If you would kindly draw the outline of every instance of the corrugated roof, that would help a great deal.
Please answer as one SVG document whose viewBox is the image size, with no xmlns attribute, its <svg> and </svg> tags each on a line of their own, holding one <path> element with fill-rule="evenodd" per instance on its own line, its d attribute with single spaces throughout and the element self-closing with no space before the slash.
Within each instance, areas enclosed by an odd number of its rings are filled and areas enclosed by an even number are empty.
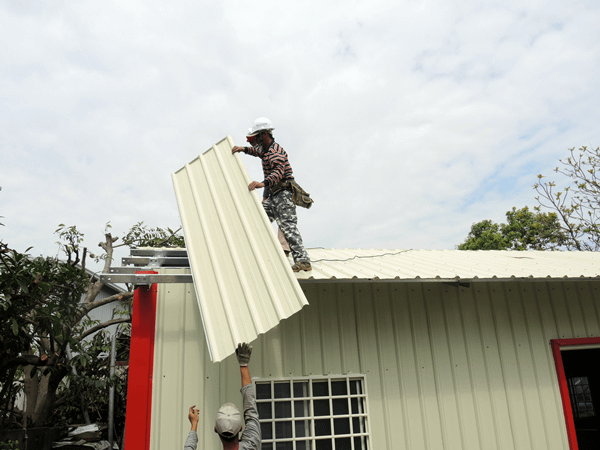
<svg viewBox="0 0 600 450">
<path fill-rule="evenodd" d="M 185 236 L 188 254 L 204 328 L 212 361 L 219 361 L 232 354 L 238 342 L 250 342 L 302 308 L 308 302 L 282 252 L 256 192 L 249 192 L 247 186 L 251 182 L 238 154 L 232 155 L 233 140 L 228 136 L 178 171 L 172 176 Z"/>
<path fill-rule="evenodd" d="M 312 272 L 301 272 L 295 275 L 300 281 L 317 280 L 339 280 L 398 279 L 402 280 L 453 279 L 499 279 L 515 277 L 520 278 L 557 278 L 596 277 L 600 276 L 600 252 L 524 251 L 470 251 L 448 250 L 348 249 L 308 249 L 313 267 Z"/>
</svg>

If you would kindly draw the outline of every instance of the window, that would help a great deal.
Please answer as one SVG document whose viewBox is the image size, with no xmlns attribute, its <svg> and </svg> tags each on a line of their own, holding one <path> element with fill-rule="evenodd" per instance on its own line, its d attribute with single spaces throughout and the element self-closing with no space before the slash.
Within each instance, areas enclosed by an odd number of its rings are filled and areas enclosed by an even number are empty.
<svg viewBox="0 0 600 450">
<path fill-rule="evenodd" d="M 280 380 L 255 380 L 257 403 L 261 426 L 262 438 L 262 450 L 369 450 L 368 417 L 364 377 L 351 376 L 345 377 L 317 377 Z"/>
<path fill-rule="evenodd" d="M 598 437 L 600 433 L 600 421 L 598 412 L 600 403 L 600 369 L 598 363 L 600 356 L 600 337 L 587 338 L 557 339 L 551 340 L 552 351 L 556 365 L 557 377 L 563 406 L 569 445 L 571 449 L 577 448 L 581 449 L 597 447 Z"/>
<path fill-rule="evenodd" d="M 588 417 L 592 417 L 595 415 L 592 395 L 591 394 L 588 377 L 573 377 L 567 379 L 573 415 L 575 419 Z"/>
</svg>

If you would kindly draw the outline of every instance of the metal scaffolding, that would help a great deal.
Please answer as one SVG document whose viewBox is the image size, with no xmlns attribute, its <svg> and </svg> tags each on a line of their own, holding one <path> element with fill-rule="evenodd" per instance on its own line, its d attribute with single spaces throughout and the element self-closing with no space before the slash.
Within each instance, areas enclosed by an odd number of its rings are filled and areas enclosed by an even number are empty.
<svg viewBox="0 0 600 450">
<path fill-rule="evenodd" d="M 161 269 L 189 269 L 190 265 L 186 248 L 139 248 L 130 250 L 130 257 L 122 257 L 122 266 L 110 267 L 110 272 L 99 274 L 100 281 L 106 283 L 127 283 L 135 285 L 144 285 L 149 286 L 155 283 L 193 283 L 192 274 L 171 274 L 149 273 Z"/>
</svg>

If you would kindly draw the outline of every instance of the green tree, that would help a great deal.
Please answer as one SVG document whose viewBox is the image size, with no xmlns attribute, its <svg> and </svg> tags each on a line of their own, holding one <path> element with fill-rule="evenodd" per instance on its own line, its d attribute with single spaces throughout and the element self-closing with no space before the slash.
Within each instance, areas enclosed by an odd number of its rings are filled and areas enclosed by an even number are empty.
<svg viewBox="0 0 600 450">
<path fill-rule="evenodd" d="M 181 227 L 175 231 L 170 228 L 163 229 L 158 227 L 154 228 L 150 228 L 141 221 L 133 226 L 123 238 L 123 244 L 132 247 L 178 248 L 185 248 L 185 241 L 181 231 Z"/>
<path fill-rule="evenodd" d="M 127 358 L 129 346 L 128 330 L 131 319 L 125 308 L 109 320 L 102 322 L 91 320 L 88 314 L 96 308 L 116 301 L 129 302 L 133 296 L 133 286 L 126 292 L 103 298 L 100 294 L 104 285 L 97 277 L 89 275 L 84 268 L 89 257 L 103 262 L 103 272 L 108 274 L 115 248 L 122 246 L 143 246 L 166 247 L 183 246 L 183 238 L 179 230 L 149 228 L 141 222 L 132 227 L 120 245 L 108 230 L 112 227 L 107 223 L 104 239 L 99 245 L 103 251 L 99 256 L 92 255 L 83 244 L 83 235 L 73 226 L 60 225 L 56 231 L 61 249 L 67 259 L 36 257 L 12 249 L 0 241 L 0 429 L 12 426 L 36 426 L 82 422 L 81 407 L 82 396 L 93 420 L 101 421 L 106 418 L 108 386 L 114 385 L 121 401 L 117 402 L 117 421 L 124 420 L 127 372 L 121 372 L 112 377 L 108 376 L 108 359 L 99 357 L 106 354 L 110 347 L 109 335 L 104 329 L 114 324 L 122 328 L 119 337 L 118 353 Z M 26 402 L 23 409 L 16 408 L 15 397 L 22 392 L 26 394 Z"/>
<path fill-rule="evenodd" d="M 507 224 L 498 224 L 486 219 L 473 225 L 465 241 L 456 247 L 460 250 L 549 250 L 558 248 L 565 245 L 566 237 L 560 227 L 557 215 L 552 213 L 533 212 L 527 206 L 518 210 L 514 207 L 506 213 Z"/>
<path fill-rule="evenodd" d="M 534 188 L 539 195 L 536 199 L 539 204 L 535 209 L 539 212 L 543 207 L 557 213 L 561 228 L 568 239 L 564 245 L 568 250 L 598 251 L 600 247 L 600 181 L 596 173 L 600 167 L 600 148 L 583 146 L 577 150 L 573 148 L 569 149 L 570 155 L 565 159 L 559 160 L 561 166 L 555 167 L 555 172 L 566 177 L 566 186 L 561 190 L 554 181 L 542 181 L 545 177 L 540 174 Z"/>
<path fill-rule="evenodd" d="M 47 423 L 59 398 L 58 393 L 61 383 L 71 372 L 71 364 L 68 355 L 69 349 L 77 355 L 85 351 L 85 338 L 111 325 L 129 322 L 131 317 L 116 317 L 101 323 L 93 322 L 88 315 L 90 311 L 108 303 L 132 298 L 133 291 L 102 298 L 98 295 L 104 285 L 97 279 L 89 276 L 84 269 L 88 250 L 80 247 L 83 236 L 76 228 L 61 225 L 57 231 L 61 239 L 62 248 L 67 257 L 66 262 L 55 258 L 32 257 L 28 254 L 9 249 L 5 243 L 0 245 L 0 368 L 0 427 L 19 421 L 24 426 L 40 426 Z M 104 250 L 104 271 L 108 271 L 112 257 L 115 239 L 107 232 L 104 241 L 99 244 Z M 17 392 L 26 393 L 26 404 L 22 411 L 17 408 L 14 403 Z"/>
<path fill-rule="evenodd" d="M 114 386 L 115 390 L 114 414 L 115 434 L 118 438 L 124 427 L 126 407 L 128 370 L 126 366 L 118 365 L 114 375 L 110 376 L 110 362 L 111 336 L 105 329 L 93 335 L 91 339 L 83 341 L 80 352 L 71 359 L 70 364 L 75 370 L 65 377 L 58 390 L 58 397 L 51 419 L 53 424 L 67 424 L 82 423 L 82 403 L 91 421 L 99 423 L 108 423 L 109 388 Z M 116 362 L 128 362 L 130 343 L 130 324 L 121 324 L 116 335 Z"/>
<path fill-rule="evenodd" d="M 465 241 L 457 247 L 460 250 L 504 250 L 508 248 L 508 244 L 501 231 L 501 225 L 493 222 L 490 220 L 485 220 L 473 224 L 469 233 Z"/>
</svg>

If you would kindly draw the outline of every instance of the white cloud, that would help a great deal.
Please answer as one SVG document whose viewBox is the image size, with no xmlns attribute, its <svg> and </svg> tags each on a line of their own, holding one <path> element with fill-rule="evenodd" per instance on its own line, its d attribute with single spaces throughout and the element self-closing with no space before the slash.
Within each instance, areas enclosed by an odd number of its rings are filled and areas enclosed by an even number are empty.
<svg viewBox="0 0 600 450">
<path fill-rule="evenodd" d="M 169 175 L 229 133 L 241 144 L 246 130 L 256 116 L 269 116 L 276 125 L 275 136 L 288 152 L 298 180 L 317 199 L 313 209 L 300 212 L 300 226 L 307 246 L 352 247 L 452 248 L 466 236 L 473 222 L 488 218 L 500 221 L 511 206 L 535 205 L 532 185 L 540 172 L 549 174 L 570 146 L 599 145 L 597 104 L 600 92 L 594 76 L 600 66 L 599 6 L 593 1 L 572 2 L 567 9 L 560 1 L 518 2 L 433 1 L 415 2 L 364 1 L 283 3 L 273 1 L 245 2 L 232 0 L 208 2 L 42 2 L 33 9 L 21 2 L 7 1 L 0 4 L 0 37 L 11 44 L 0 49 L 2 61 L 0 152 L 0 215 L 5 215 L 2 239 L 20 249 L 33 244 L 40 253 L 55 252 L 53 231 L 58 223 L 78 224 L 93 247 L 101 238 L 104 224 L 110 220 L 117 235 L 141 219 L 153 226 L 178 226 L 179 218 Z M 261 178 L 259 159 L 243 159 L 253 178 Z"/>
</svg>

